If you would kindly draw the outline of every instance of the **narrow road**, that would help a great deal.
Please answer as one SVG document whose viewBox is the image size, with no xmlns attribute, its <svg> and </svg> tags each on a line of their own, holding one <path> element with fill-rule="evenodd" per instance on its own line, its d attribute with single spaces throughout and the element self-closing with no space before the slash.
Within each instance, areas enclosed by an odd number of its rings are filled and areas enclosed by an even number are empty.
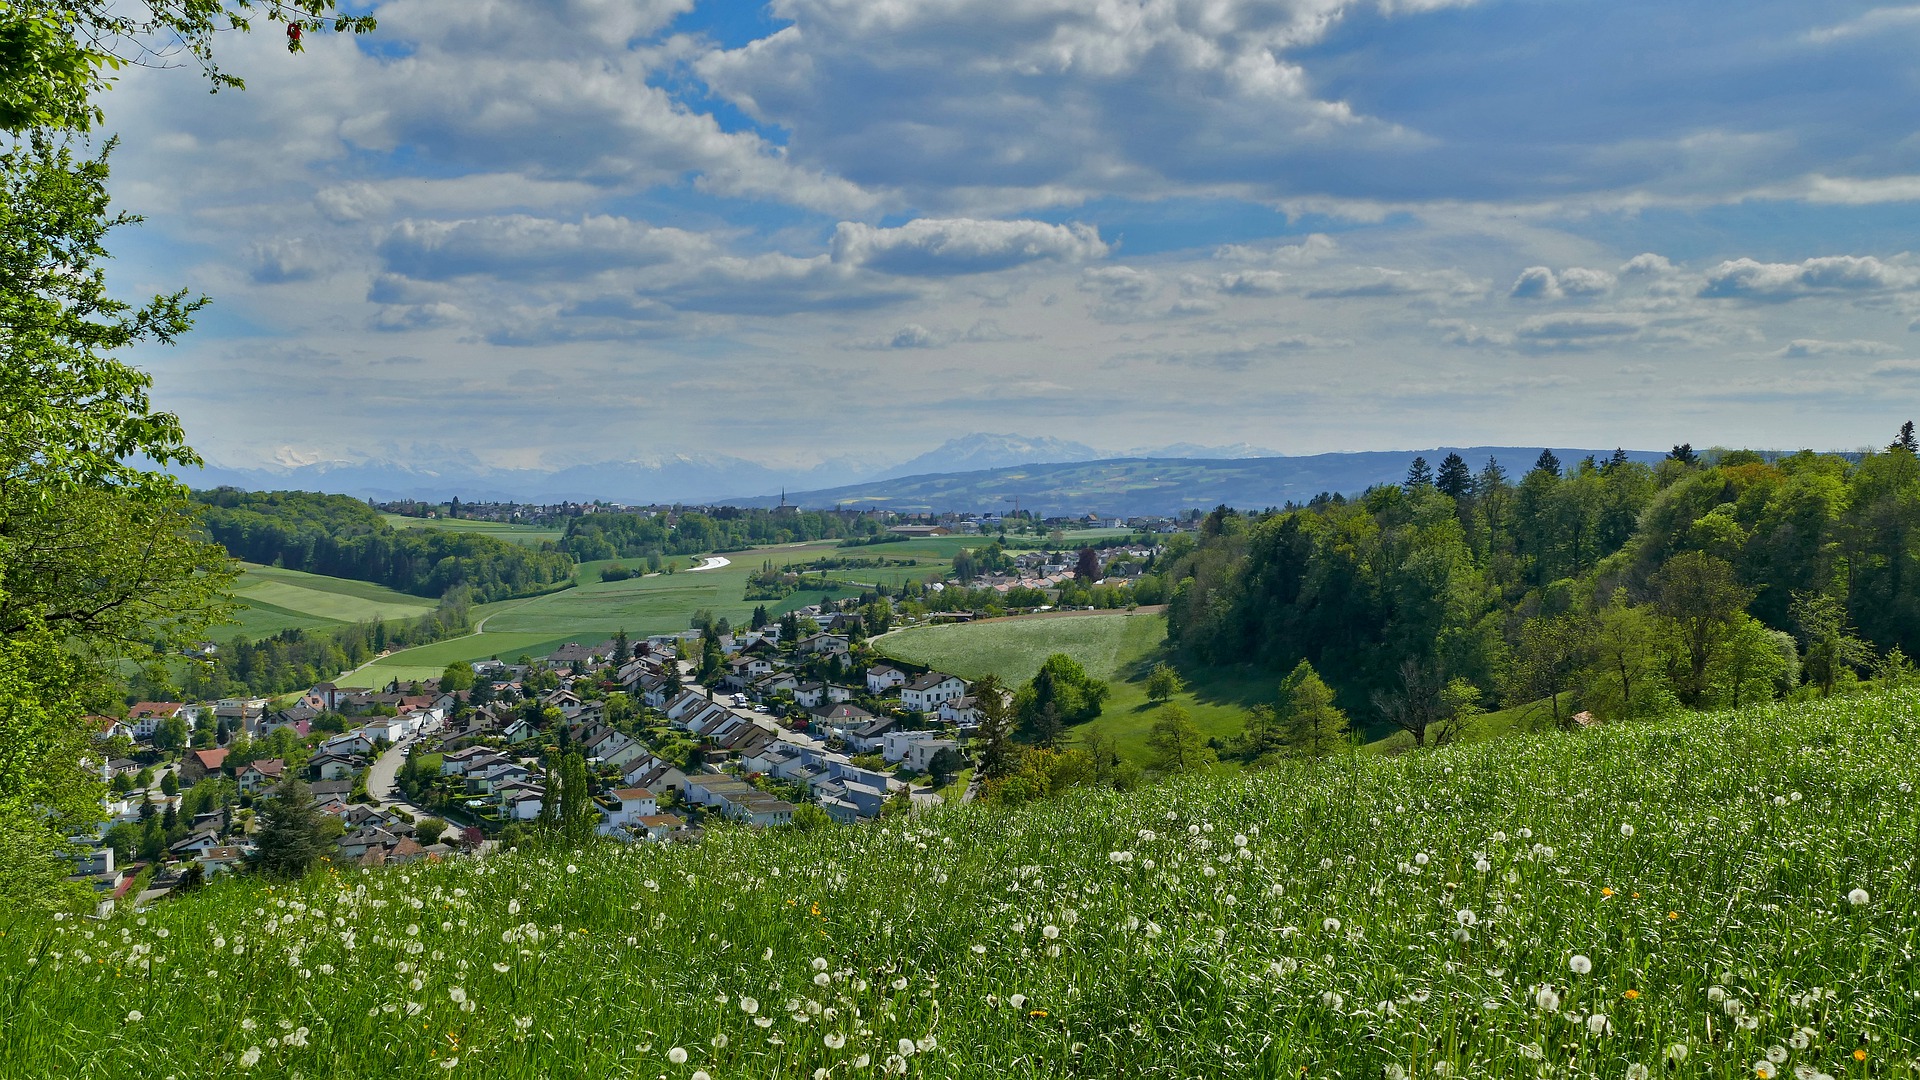
<svg viewBox="0 0 1920 1080">
<path fill-rule="evenodd" d="M 388 747 L 369 767 L 366 774 L 366 786 L 368 794 L 382 810 L 398 807 L 418 818 L 432 816 L 430 812 L 407 801 L 398 790 L 396 784 L 397 774 L 404 760 L 407 749 L 416 739 L 411 737 L 399 740 Z"/>
<path fill-rule="evenodd" d="M 709 556 L 704 560 L 703 565 L 689 568 L 686 572 L 691 573 L 718 569 L 730 565 L 730 560 L 720 556 Z"/>
</svg>

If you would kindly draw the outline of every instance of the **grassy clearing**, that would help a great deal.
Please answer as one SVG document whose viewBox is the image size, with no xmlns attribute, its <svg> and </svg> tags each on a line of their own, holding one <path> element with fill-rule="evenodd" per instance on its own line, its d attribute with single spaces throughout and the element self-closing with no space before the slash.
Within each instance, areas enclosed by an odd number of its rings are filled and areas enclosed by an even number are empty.
<svg viewBox="0 0 1920 1080">
<path fill-rule="evenodd" d="M 517 523 L 499 522 L 466 519 L 418 518 L 392 514 L 382 514 L 388 524 L 397 529 L 425 529 L 482 534 L 506 541 L 534 546 L 546 542 L 557 542 L 563 538 L 564 530 Z"/>
<path fill-rule="evenodd" d="M 1113 738 L 1120 755 L 1144 764 L 1149 756 L 1145 740 L 1160 711 L 1146 696 L 1145 679 L 1154 664 L 1165 658 L 1165 616 L 1157 613 L 1102 612 L 1058 617 L 1009 619 L 959 625 L 918 627 L 881 636 L 874 644 L 881 653 L 974 679 L 992 673 L 1011 686 L 1030 680 L 1050 653 L 1063 652 L 1075 658 L 1094 677 L 1109 682 L 1109 696 L 1101 716 L 1075 731 L 1082 736 L 1095 733 Z M 1170 701 L 1186 708 L 1204 734 L 1224 741 L 1242 732 L 1248 705 L 1273 699 L 1279 677 L 1238 669 L 1215 669 L 1188 673 L 1188 687 Z"/>
<path fill-rule="evenodd" d="M 223 640 L 241 636 L 257 639 L 289 629 L 319 629 L 376 618 L 405 619 L 433 611 L 435 602 L 370 583 L 244 563 L 245 569 L 235 584 L 235 598 L 243 605 L 236 613 L 236 624 L 215 629 L 215 635 Z"/>
<path fill-rule="evenodd" d="M 1528 735 L 1397 757 L 1362 755 L 1230 777 L 1194 778 L 1126 795 L 1085 790 L 1020 811 L 948 806 L 902 822 L 801 834 L 714 830 L 700 846 L 606 846 L 320 876 L 291 887 L 227 880 L 139 917 L 58 922 L 10 911 L 0 948 L 0 1073 L 75 1078 L 226 1075 L 337 1077 L 787 1077 L 907 1074 L 943 1077 L 1672 1077 L 1911 1077 L 1920 1072 L 1915 870 L 1920 694 L 1906 692 L 1560 735 Z"/>
</svg>

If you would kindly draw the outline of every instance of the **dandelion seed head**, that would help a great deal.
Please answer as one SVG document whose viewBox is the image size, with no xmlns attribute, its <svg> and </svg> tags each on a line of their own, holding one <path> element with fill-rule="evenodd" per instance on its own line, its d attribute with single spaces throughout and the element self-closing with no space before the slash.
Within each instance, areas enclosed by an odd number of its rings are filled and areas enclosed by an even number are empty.
<svg viewBox="0 0 1920 1080">
<path fill-rule="evenodd" d="M 1582 954 L 1574 954 L 1569 961 L 1569 967 L 1572 972 L 1579 975 L 1584 975 L 1590 973 L 1592 969 L 1592 963 L 1589 957 Z"/>
</svg>

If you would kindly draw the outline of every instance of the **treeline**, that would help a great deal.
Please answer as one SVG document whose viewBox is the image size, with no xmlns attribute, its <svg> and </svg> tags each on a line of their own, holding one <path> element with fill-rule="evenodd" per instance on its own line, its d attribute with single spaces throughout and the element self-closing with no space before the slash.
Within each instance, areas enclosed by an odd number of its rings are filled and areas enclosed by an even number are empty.
<svg viewBox="0 0 1920 1080">
<path fill-rule="evenodd" d="M 368 662 L 385 651 L 414 647 L 465 634 L 471 630 L 470 606 L 465 593 L 455 589 L 432 613 L 408 620 L 378 620 L 325 630 L 290 629 L 256 641 L 238 638 L 172 676 L 143 672 L 131 676 L 127 700 L 204 701 L 243 695 L 266 696 L 306 689 Z"/>
<path fill-rule="evenodd" d="M 814 511 L 780 511 L 724 507 L 707 512 L 655 513 L 593 513 L 571 519 L 560 546 L 574 558 L 583 561 L 739 550 L 750 546 L 815 540 L 868 538 L 880 533 L 881 525 L 866 516 Z"/>
<path fill-rule="evenodd" d="M 1250 517 L 1220 507 L 1203 521 L 1198 542 L 1177 537 L 1161 562 L 1169 584 L 1169 641 L 1190 660 L 1208 664 L 1254 663 L 1284 672 L 1307 660 L 1354 714 L 1387 719 L 1420 735 L 1452 726 L 1461 709 L 1542 700 L 1561 724 L 1581 708 L 1603 717 L 1644 714 L 1672 706 L 1715 707 L 1793 693 L 1828 693 L 1865 673 L 1901 678 L 1920 639 L 1920 473 L 1909 424 L 1893 447 L 1853 459 L 1807 452 L 1770 459 L 1744 450 L 1702 458 L 1684 445 L 1652 468 L 1616 455 L 1565 467 L 1548 451 L 1515 481 L 1496 460 L 1475 469 L 1452 454 L 1435 471 L 1418 459 L 1405 484 Z"/>
<path fill-rule="evenodd" d="M 474 601 L 482 603 L 546 592 L 569 582 L 575 566 L 573 557 L 549 543 L 534 548 L 479 534 L 431 529 L 395 529 L 373 508 L 346 496 L 299 492 L 251 492 L 224 488 L 196 493 L 207 533 L 236 558 L 317 574 L 372 582 L 414 595 L 439 597 L 456 588 L 466 588 Z"/>
</svg>

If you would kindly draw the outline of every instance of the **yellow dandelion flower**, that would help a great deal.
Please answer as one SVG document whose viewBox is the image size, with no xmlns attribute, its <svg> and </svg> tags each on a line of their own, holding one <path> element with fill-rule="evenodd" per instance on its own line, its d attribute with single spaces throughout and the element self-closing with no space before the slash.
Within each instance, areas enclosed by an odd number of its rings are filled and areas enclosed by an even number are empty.
<svg viewBox="0 0 1920 1080">
<path fill-rule="evenodd" d="M 1626 1000 L 1637 1000 L 1640 995 L 1640 992 L 1634 989 L 1627 989 L 1623 995 Z"/>
<path fill-rule="evenodd" d="M 1033 1018 L 1047 1018 L 1049 1014 L 1044 1010 L 1036 1010 L 1030 1011 L 1029 1015 Z M 1857 1052 L 1861 1057 L 1865 1057 L 1863 1052 Z"/>
<path fill-rule="evenodd" d="M 1609 887 L 1603 887 L 1600 894 L 1604 897 L 1612 897 L 1616 893 Z"/>
<path fill-rule="evenodd" d="M 1855 1061 L 1864 1062 L 1867 1058 L 1867 1052 L 1863 1049 L 1856 1049 L 1852 1055 Z"/>
<path fill-rule="evenodd" d="M 1669 911 L 1667 917 L 1669 921 L 1676 921 L 1679 917 L 1677 911 Z"/>
</svg>

